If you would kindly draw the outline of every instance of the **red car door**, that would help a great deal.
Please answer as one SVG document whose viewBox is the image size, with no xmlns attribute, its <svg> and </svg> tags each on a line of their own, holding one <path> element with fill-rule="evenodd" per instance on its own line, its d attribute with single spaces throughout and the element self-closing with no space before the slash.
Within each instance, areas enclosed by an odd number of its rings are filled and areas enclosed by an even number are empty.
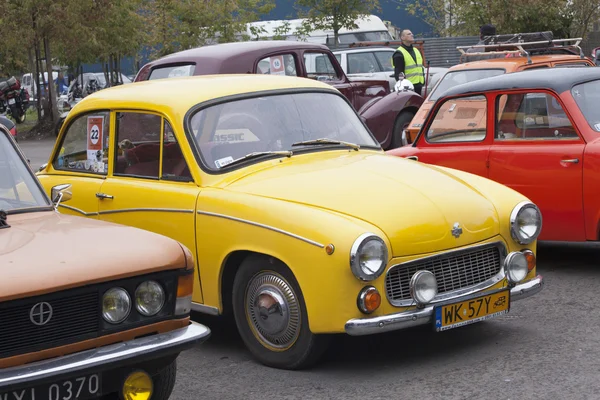
<svg viewBox="0 0 600 400">
<path fill-rule="evenodd" d="M 489 118 L 488 101 L 486 97 L 482 95 L 453 98 L 446 100 L 434 110 L 435 114 L 427 123 L 416 141 L 415 148 L 411 152 L 422 162 L 458 169 L 485 177 L 489 176 L 487 166 L 489 149 L 493 141 L 493 135 L 488 132 L 493 132 L 493 119 Z"/>
<path fill-rule="evenodd" d="M 500 94 L 497 98 L 497 121 L 494 142 L 489 154 L 489 178 L 514 189 L 531 199 L 541 210 L 543 222 L 540 240 L 557 240 L 586 241 L 583 214 L 582 183 L 582 170 L 585 142 L 564 110 L 558 97 L 549 92 L 520 91 L 506 94 Z"/>
</svg>

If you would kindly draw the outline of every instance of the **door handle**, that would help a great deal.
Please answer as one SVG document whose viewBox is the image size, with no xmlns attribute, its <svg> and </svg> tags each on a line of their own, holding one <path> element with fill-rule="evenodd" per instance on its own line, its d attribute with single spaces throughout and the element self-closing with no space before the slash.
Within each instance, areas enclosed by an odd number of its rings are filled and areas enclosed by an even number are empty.
<svg viewBox="0 0 600 400">
<path fill-rule="evenodd" d="M 561 160 L 561 162 L 568 163 L 579 163 L 579 159 L 577 158 L 573 158 L 575 159 L 565 159 Z"/>
<path fill-rule="evenodd" d="M 406 156 L 408 157 L 404 157 L 407 159 L 418 161 L 418 156 Z"/>
<path fill-rule="evenodd" d="M 96 197 L 102 199 L 112 199 L 115 198 L 111 195 L 106 194 L 102 193 L 96 193 Z"/>
</svg>

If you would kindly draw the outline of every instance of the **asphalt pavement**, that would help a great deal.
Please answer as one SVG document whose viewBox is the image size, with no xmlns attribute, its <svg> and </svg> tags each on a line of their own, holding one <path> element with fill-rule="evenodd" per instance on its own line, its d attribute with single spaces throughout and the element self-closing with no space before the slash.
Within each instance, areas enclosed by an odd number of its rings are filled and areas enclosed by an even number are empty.
<svg viewBox="0 0 600 400">
<path fill-rule="evenodd" d="M 535 296 L 513 304 L 509 313 L 491 320 L 436 334 L 428 327 L 363 337 L 336 336 L 333 345 L 318 366 L 306 371 L 285 371 L 266 367 L 254 361 L 237 334 L 233 323 L 219 318 L 194 314 L 193 319 L 210 327 L 213 333 L 208 341 L 182 353 L 178 360 L 178 376 L 172 399 L 245 399 L 527 399 L 600 399 L 600 332 L 600 304 L 597 293 L 600 286 L 600 244 L 574 244 L 542 242 L 538 247 L 538 273 L 543 274 L 546 284 L 544 290 Z M 35 169 L 46 161 L 54 140 L 22 141 L 19 145 Z"/>
</svg>

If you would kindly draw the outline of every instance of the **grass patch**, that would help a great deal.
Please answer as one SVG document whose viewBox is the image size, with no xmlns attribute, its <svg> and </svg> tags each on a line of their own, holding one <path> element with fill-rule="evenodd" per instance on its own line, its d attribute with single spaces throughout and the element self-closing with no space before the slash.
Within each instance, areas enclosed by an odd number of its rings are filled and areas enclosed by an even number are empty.
<svg viewBox="0 0 600 400">
<path fill-rule="evenodd" d="M 26 119 L 23 123 L 17 124 L 18 140 L 24 140 L 41 139 L 55 136 L 55 124 L 48 119 L 43 119 L 39 121 L 36 107 L 30 107 L 26 113 Z"/>
</svg>

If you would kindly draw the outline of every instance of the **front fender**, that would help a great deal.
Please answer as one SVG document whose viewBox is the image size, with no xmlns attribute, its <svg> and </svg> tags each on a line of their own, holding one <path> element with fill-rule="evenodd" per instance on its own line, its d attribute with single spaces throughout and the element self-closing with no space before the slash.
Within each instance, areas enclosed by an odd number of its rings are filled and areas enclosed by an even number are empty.
<svg viewBox="0 0 600 400">
<path fill-rule="evenodd" d="M 368 222 L 333 211 L 280 200 L 234 192 L 207 189 L 200 195 L 196 222 L 198 261 L 204 304 L 222 310 L 222 288 L 223 268 L 227 259 L 233 252 L 246 251 L 264 254 L 277 258 L 287 265 L 300 285 L 308 313 L 310 330 L 315 333 L 342 333 L 347 320 L 361 315 L 356 306 L 356 297 L 365 284 L 353 275 L 350 268 L 350 250 L 355 240 L 363 233 L 370 232 L 379 235 L 391 250 L 391 245 L 385 233 Z M 330 255 L 318 244 L 325 245 L 334 244 L 334 252 Z M 379 287 L 383 287 L 383 276 L 377 280 Z M 317 245 L 306 242 L 302 238 L 314 241 Z"/>
<path fill-rule="evenodd" d="M 367 103 L 359 110 L 359 114 L 370 130 L 383 148 L 387 148 L 391 142 L 394 125 L 396 119 L 399 114 L 404 111 L 412 113 L 414 115 L 424 101 L 423 97 L 412 91 L 402 91 L 398 92 L 393 92 L 383 97 L 373 99 Z"/>
</svg>

